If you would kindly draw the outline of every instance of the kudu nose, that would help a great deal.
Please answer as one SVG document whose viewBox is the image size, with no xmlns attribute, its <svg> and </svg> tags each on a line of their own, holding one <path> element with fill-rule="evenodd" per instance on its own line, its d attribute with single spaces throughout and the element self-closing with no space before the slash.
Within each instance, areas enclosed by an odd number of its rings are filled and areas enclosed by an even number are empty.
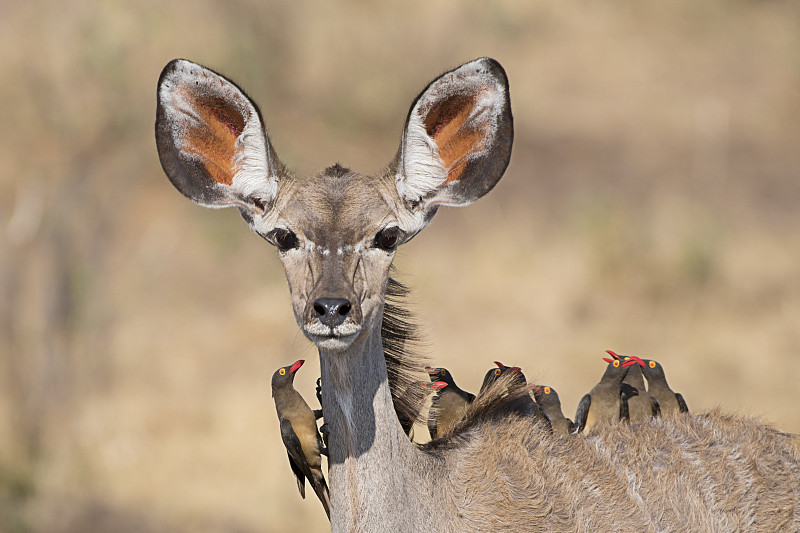
<svg viewBox="0 0 800 533">
<path fill-rule="evenodd" d="M 349 314 L 352 308 L 352 304 L 349 300 L 342 298 L 319 298 L 314 301 L 313 309 L 320 321 L 325 325 L 334 328 L 343 323 Z"/>
</svg>

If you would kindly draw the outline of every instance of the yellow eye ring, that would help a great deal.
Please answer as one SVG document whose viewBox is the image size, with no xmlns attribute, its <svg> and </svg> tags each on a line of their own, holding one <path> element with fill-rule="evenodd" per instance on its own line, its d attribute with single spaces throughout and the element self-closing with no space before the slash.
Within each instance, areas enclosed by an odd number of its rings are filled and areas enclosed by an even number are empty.
<svg viewBox="0 0 800 533">
<path fill-rule="evenodd" d="M 546 394 L 550 394 L 551 390 L 550 387 L 545 386 L 544 389 L 544 393 Z"/>
<path fill-rule="evenodd" d="M 497 368 L 499 369 L 495 369 L 494 372 L 495 375 L 500 375 L 501 373 L 501 369 Z"/>
<path fill-rule="evenodd" d="M 440 373 L 442 376 L 446 375 L 446 371 L 445 369 L 441 369 Z"/>
<path fill-rule="evenodd" d="M 612 364 L 613 364 L 614 367 L 619 367 L 620 363 L 619 360 L 614 360 Z"/>
<path fill-rule="evenodd" d="M 286 370 L 285 368 L 281 368 L 280 370 L 279 368 L 279 373 L 280 375 L 284 375 L 286 374 Z"/>
<path fill-rule="evenodd" d="M 655 368 L 656 366 L 656 362 L 651 360 L 650 362 L 649 360 L 648 366 L 651 368 Z"/>
</svg>

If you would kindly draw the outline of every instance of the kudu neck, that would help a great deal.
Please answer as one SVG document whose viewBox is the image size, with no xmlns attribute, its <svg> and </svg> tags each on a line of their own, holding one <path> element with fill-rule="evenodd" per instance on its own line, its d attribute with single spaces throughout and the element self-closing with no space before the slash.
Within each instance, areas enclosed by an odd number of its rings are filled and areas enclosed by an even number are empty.
<svg viewBox="0 0 800 533">
<path fill-rule="evenodd" d="M 332 509 L 332 531 L 367 531 L 388 530 L 407 524 L 409 507 L 419 496 L 420 484 L 417 478 L 424 454 L 413 445 L 402 430 L 393 406 L 379 328 L 371 331 L 367 337 L 358 339 L 345 351 L 336 353 L 320 351 L 324 419 L 329 429 L 329 471 Z"/>
</svg>

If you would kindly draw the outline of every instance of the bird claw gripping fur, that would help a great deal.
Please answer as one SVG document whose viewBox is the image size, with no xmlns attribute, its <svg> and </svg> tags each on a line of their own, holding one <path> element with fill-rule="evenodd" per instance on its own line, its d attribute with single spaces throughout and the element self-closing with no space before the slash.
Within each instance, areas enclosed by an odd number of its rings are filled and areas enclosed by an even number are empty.
<svg viewBox="0 0 800 533">
<path fill-rule="evenodd" d="M 322 392 L 321 377 L 317 377 L 316 384 L 315 393 L 321 408 L 314 411 L 316 419 L 324 418 L 324 413 L 322 407 Z M 325 448 L 321 453 L 327 456 L 328 454 L 327 447 L 328 449 L 328 442 L 329 432 L 327 424 L 323 422 L 319 429 Z"/>
</svg>

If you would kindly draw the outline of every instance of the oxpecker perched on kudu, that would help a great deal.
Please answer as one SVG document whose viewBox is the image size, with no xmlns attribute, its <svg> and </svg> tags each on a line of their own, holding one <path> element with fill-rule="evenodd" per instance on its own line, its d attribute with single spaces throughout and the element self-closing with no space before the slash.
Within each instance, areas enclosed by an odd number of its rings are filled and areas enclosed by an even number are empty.
<svg viewBox="0 0 800 533">
<path fill-rule="evenodd" d="M 305 481 L 306 477 L 322 503 L 328 517 L 330 517 L 329 491 L 321 468 L 321 454 L 326 452 L 316 424 L 316 416 L 302 397 L 293 387 L 295 373 L 303 364 L 305 360 L 298 360 L 292 365 L 282 367 L 275 371 L 271 379 L 272 392 L 280 424 L 281 436 L 287 451 L 291 468 L 295 476 L 301 497 L 305 498 Z"/>
</svg>

